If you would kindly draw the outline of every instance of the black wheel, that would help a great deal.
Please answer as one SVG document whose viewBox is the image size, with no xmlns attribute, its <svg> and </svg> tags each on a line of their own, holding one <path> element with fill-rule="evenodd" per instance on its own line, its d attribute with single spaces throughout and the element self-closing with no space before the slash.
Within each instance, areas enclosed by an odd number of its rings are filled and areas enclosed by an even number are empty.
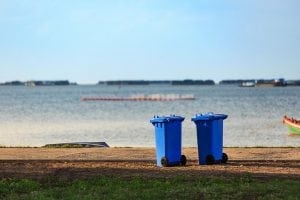
<svg viewBox="0 0 300 200">
<path fill-rule="evenodd" d="M 225 153 L 223 153 L 222 156 L 222 163 L 226 163 L 228 160 L 228 155 Z"/>
<path fill-rule="evenodd" d="M 164 158 L 161 158 L 161 164 L 163 167 L 167 167 L 169 163 L 168 164 L 168 159 L 166 157 L 162 157 Z"/>
<path fill-rule="evenodd" d="M 213 155 L 209 154 L 211 155 L 207 155 L 206 158 L 206 164 L 211 165 L 215 163 L 215 159 Z"/>
<path fill-rule="evenodd" d="M 185 164 L 186 166 L 187 160 L 185 155 L 181 155 L 180 162 L 180 164 L 184 166 Z"/>
</svg>

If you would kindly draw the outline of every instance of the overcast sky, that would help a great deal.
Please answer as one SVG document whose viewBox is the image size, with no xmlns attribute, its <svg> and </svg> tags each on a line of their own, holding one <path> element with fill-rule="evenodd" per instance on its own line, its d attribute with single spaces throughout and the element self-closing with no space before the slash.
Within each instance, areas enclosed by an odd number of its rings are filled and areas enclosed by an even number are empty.
<svg viewBox="0 0 300 200">
<path fill-rule="evenodd" d="M 223 79 L 250 78 L 273 78 L 300 79 L 300 0 L 105 0 L 0 0 L 0 82 L 15 80 L 49 80 L 66 79 L 80 83 L 94 83 L 101 80 L 136 79 L 158 80 L 167 79 L 211 79 L 218 81 Z"/>
</svg>

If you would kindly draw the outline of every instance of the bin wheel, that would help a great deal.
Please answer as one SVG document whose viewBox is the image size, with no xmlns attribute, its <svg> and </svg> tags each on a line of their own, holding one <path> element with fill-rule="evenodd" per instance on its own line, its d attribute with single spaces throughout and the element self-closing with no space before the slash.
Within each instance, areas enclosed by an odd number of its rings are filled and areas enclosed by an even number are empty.
<svg viewBox="0 0 300 200">
<path fill-rule="evenodd" d="M 181 155 L 180 162 L 180 164 L 184 166 L 185 164 L 186 166 L 187 160 L 185 155 Z"/>
<path fill-rule="evenodd" d="M 215 163 L 215 159 L 213 155 L 209 154 L 211 155 L 207 155 L 206 158 L 206 164 L 211 165 Z"/>
<path fill-rule="evenodd" d="M 163 167 L 167 167 L 169 164 L 168 159 L 166 157 L 162 157 L 161 160 L 161 164 Z"/>
<path fill-rule="evenodd" d="M 228 160 L 228 155 L 225 153 L 223 153 L 222 156 L 222 163 L 226 163 Z"/>
</svg>

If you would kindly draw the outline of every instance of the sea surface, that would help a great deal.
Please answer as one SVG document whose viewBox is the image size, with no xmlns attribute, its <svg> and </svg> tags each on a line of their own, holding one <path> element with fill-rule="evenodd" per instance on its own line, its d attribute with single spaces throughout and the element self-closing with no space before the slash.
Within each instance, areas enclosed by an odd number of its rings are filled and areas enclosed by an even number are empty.
<svg viewBox="0 0 300 200">
<path fill-rule="evenodd" d="M 282 123 L 282 116 L 287 115 L 300 119 L 300 87 L 265 87 L 243 88 L 236 86 L 174 86 L 166 85 L 126 86 L 86 85 L 84 86 L 47 86 L 37 87 L 15 86 L 0 86 L 0 146 L 41 146 L 52 143 L 79 142 L 105 142 L 111 146 L 126 146 L 137 147 L 141 146 L 154 147 L 154 128 L 150 122 L 154 115 L 168 115 L 173 114 L 185 117 L 182 126 L 182 145 L 188 147 L 197 146 L 195 124 L 190 120 L 195 114 L 210 112 L 227 114 L 228 118 L 224 122 L 224 146 L 242 147 L 261 146 L 275 147 L 282 146 L 300 147 L 300 136 L 289 136 L 287 129 Z M 139 94 L 148 95 L 152 94 L 169 95 L 194 95 L 197 100 L 183 101 L 81 101 L 81 97 L 103 97 L 107 96 L 126 97 Z"/>
</svg>

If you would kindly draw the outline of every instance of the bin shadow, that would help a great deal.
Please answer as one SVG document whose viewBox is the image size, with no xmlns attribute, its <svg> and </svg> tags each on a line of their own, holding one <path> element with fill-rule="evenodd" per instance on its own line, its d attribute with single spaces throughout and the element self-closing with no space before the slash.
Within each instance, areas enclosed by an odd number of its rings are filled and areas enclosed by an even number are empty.
<svg viewBox="0 0 300 200">
<path fill-rule="evenodd" d="M 272 168 L 278 167 L 278 168 L 282 167 L 286 167 L 291 168 L 300 169 L 300 160 L 229 160 L 227 164 L 226 162 L 226 165 L 237 166 L 244 165 L 242 166 L 255 167 L 274 167 Z"/>
<path fill-rule="evenodd" d="M 165 178 L 182 176 L 192 178 L 198 178 L 202 176 L 207 176 L 237 177 L 239 176 L 250 175 L 257 178 L 262 178 L 266 179 L 271 178 L 287 178 L 300 179 L 300 160 L 282 160 L 278 161 L 270 160 L 229 160 L 227 164 L 205 165 L 199 165 L 197 160 L 188 160 L 187 166 L 161 167 L 156 167 L 156 160 L 0 160 L 0 178 L 23 178 L 42 179 L 50 177 L 65 179 L 88 178 L 104 176 L 137 177 L 150 177 Z M 287 168 L 287 172 L 283 170 Z M 260 171 L 261 168 L 265 170 Z"/>
</svg>

